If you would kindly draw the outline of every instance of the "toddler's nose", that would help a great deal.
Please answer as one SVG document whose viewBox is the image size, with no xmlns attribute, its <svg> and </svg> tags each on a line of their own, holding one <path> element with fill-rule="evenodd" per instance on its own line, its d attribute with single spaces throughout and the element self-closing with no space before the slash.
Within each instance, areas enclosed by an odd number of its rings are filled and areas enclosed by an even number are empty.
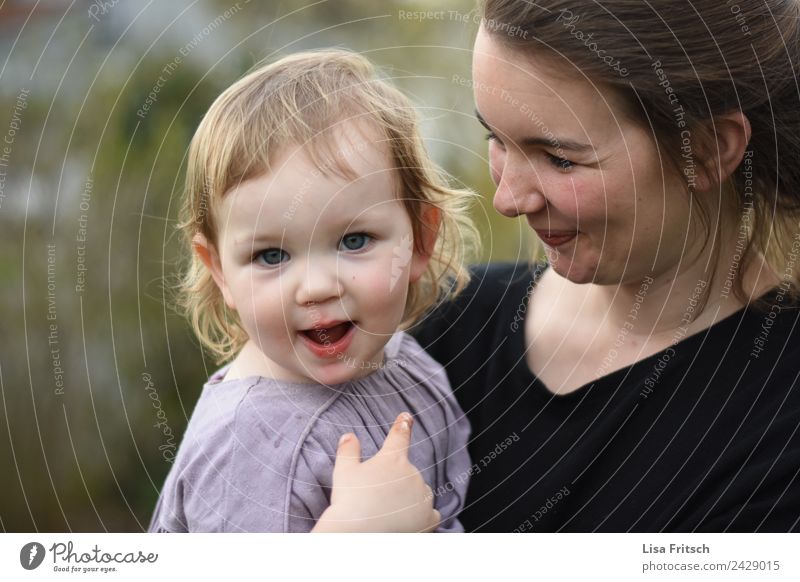
<svg viewBox="0 0 800 582">
<path fill-rule="evenodd" d="M 340 282 L 335 270 L 332 272 L 324 268 L 312 265 L 308 265 L 301 276 L 297 286 L 296 295 L 296 302 L 300 305 L 307 305 L 313 303 L 321 303 L 331 299 L 336 299 L 342 296 L 343 290 Z"/>
</svg>

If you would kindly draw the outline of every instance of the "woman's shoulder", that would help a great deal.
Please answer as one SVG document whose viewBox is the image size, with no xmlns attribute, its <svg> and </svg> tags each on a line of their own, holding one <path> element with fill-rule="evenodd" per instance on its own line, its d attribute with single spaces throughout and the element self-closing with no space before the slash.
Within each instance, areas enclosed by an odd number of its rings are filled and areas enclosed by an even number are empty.
<svg viewBox="0 0 800 582">
<path fill-rule="evenodd" d="M 475 313 L 493 312 L 506 303 L 517 302 L 528 293 L 546 267 L 545 264 L 502 262 L 469 266 L 470 281 L 464 290 L 454 299 L 441 303 L 426 316 L 425 320 L 435 321 L 442 318 L 452 318 L 468 311 Z"/>
<path fill-rule="evenodd" d="M 475 303 L 479 306 L 486 305 L 496 305 L 510 300 L 517 301 L 520 291 L 527 294 L 547 267 L 546 263 L 530 263 L 496 262 L 471 266 L 469 270 L 471 275 L 470 282 L 466 289 L 452 303 L 463 306 L 465 302 L 470 303 Z"/>
<path fill-rule="evenodd" d="M 800 305 L 786 301 L 779 288 L 766 294 L 758 309 L 748 309 L 746 323 L 741 330 L 737 330 L 734 335 L 742 345 L 740 352 L 743 360 L 762 370 L 768 377 L 785 376 L 786 380 L 797 377 L 797 363 L 800 359 Z"/>
<path fill-rule="evenodd" d="M 455 299 L 441 304 L 422 319 L 410 332 L 437 360 L 442 361 L 442 355 L 435 351 L 463 344 L 465 338 L 474 339 L 499 326 L 506 326 L 513 322 L 515 313 L 524 312 L 531 291 L 546 268 L 546 264 L 512 263 L 490 263 L 470 267 L 471 282 Z"/>
</svg>

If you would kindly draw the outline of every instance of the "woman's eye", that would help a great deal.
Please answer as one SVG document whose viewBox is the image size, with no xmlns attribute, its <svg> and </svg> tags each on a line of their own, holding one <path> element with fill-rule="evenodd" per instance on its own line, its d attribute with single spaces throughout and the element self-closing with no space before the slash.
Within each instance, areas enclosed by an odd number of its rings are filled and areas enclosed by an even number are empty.
<svg viewBox="0 0 800 582">
<path fill-rule="evenodd" d="M 485 139 L 489 142 L 489 147 L 494 146 L 501 149 L 505 149 L 505 145 L 503 143 L 499 138 L 494 132 L 490 132 L 485 135 Z"/>
<path fill-rule="evenodd" d="M 550 162 L 559 169 L 563 170 L 567 170 L 572 168 L 575 164 L 567 159 L 552 155 L 548 153 L 547 156 Z"/>
<path fill-rule="evenodd" d="M 289 256 L 284 250 L 276 248 L 271 248 L 260 252 L 256 255 L 256 259 L 267 265 L 274 266 L 278 265 L 286 260 L 288 260 Z"/>
<path fill-rule="evenodd" d="M 347 250 L 359 250 L 365 247 L 368 243 L 371 237 L 364 233 L 355 233 L 353 234 L 349 234 L 344 236 L 341 241 L 341 247 Z"/>
</svg>

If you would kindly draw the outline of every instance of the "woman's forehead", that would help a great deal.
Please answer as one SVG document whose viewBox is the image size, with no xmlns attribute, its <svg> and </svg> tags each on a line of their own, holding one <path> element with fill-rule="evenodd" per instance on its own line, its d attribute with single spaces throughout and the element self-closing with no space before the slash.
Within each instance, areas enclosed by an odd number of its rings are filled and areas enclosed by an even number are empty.
<svg viewBox="0 0 800 582">
<path fill-rule="evenodd" d="M 476 40 L 473 61 L 473 89 L 477 110 L 486 122 L 513 137 L 522 133 L 542 133 L 544 129 L 558 130 L 574 140 L 599 139 L 611 133 L 618 133 L 623 123 L 621 101 L 612 88 L 599 85 L 586 78 L 576 69 L 572 72 L 556 71 L 553 60 L 548 58 L 538 59 L 502 45 L 481 30 Z"/>
</svg>

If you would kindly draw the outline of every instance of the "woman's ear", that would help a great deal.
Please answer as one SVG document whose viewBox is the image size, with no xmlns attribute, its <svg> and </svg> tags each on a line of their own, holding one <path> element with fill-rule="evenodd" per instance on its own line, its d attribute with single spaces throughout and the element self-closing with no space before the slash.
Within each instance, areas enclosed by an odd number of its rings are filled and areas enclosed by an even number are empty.
<svg viewBox="0 0 800 582">
<path fill-rule="evenodd" d="M 423 211 L 421 235 L 419 241 L 414 240 L 414 249 L 410 268 L 409 281 L 413 283 L 419 280 L 426 270 L 430 260 L 433 254 L 441 225 L 441 210 L 432 204 L 424 203 L 422 205 Z"/>
<path fill-rule="evenodd" d="M 697 191 L 708 191 L 723 183 L 736 169 L 741 163 L 752 134 L 750 122 L 744 113 L 738 110 L 733 112 L 714 117 L 712 128 L 716 145 L 709 148 L 708 157 L 702 169 L 697 173 Z"/>
<path fill-rule="evenodd" d="M 194 251 L 209 270 L 217 286 L 220 290 L 227 306 L 231 309 L 235 311 L 235 304 L 229 289 L 225 282 L 218 252 L 212 243 L 210 243 L 204 235 L 197 233 L 192 240 L 192 244 Z"/>
</svg>

